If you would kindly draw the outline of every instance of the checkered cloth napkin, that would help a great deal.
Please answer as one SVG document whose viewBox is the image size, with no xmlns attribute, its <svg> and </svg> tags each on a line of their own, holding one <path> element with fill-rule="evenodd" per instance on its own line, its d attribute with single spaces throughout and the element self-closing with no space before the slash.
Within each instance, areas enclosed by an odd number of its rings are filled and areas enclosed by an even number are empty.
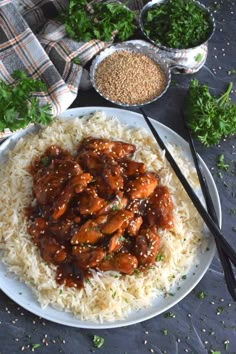
<svg viewBox="0 0 236 354">
<path fill-rule="evenodd" d="M 47 92 L 36 93 L 42 105 L 48 103 L 52 106 L 53 115 L 59 114 L 67 109 L 76 97 L 82 74 L 82 66 L 87 63 L 90 59 L 109 44 L 97 40 L 93 40 L 87 43 L 82 42 L 78 43 L 66 37 L 64 26 L 55 20 L 59 13 L 65 10 L 68 4 L 68 0 L 19 0 L 21 1 L 0 0 L 0 79 L 10 84 L 14 81 L 11 75 L 16 70 L 23 70 L 30 76 L 36 79 L 40 78 L 47 85 Z M 81 65 L 73 63 L 74 58 L 79 58 Z"/>
</svg>

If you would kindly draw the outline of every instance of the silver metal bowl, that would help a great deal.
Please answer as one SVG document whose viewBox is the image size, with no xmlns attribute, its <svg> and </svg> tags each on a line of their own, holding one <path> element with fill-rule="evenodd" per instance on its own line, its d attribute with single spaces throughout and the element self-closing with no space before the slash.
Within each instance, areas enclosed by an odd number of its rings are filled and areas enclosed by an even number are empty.
<svg viewBox="0 0 236 354">
<path fill-rule="evenodd" d="M 104 98 L 110 102 L 123 107 L 139 107 L 153 102 L 162 97 L 167 90 L 170 84 L 171 80 L 171 71 L 169 66 L 165 60 L 162 56 L 156 54 L 153 50 L 143 46 L 134 45 L 130 43 L 121 43 L 123 44 L 118 44 L 110 47 L 101 52 L 93 61 L 91 65 L 90 72 L 90 78 L 92 85 L 97 92 Z M 142 53 L 150 58 L 159 65 L 165 76 L 166 82 L 165 86 L 161 93 L 157 96 L 150 100 L 139 104 L 125 104 L 120 102 L 114 101 L 104 95 L 97 87 L 95 79 L 97 69 L 100 63 L 106 58 L 114 53 L 120 51 L 127 51 L 135 53 Z"/>
<path fill-rule="evenodd" d="M 193 4 L 194 3 L 204 11 L 208 15 L 210 28 L 208 34 L 206 38 L 203 42 L 196 46 L 189 48 L 170 48 L 160 43 L 160 44 L 157 43 L 145 33 L 144 20 L 144 16 L 149 9 L 156 6 L 169 1 L 170 0 L 153 0 L 149 2 L 148 2 L 142 9 L 140 13 L 139 20 L 139 25 L 141 29 L 142 32 L 147 39 L 157 47 L 163 50 L 177 53 L 190 52 L 194 49 L 195 49 L 208 42 L 213 35 L 215 30 L 215 21 L 212 12 L 206 7 L 198 1 L 196 0 L 192 0 Z"/>
</svg>

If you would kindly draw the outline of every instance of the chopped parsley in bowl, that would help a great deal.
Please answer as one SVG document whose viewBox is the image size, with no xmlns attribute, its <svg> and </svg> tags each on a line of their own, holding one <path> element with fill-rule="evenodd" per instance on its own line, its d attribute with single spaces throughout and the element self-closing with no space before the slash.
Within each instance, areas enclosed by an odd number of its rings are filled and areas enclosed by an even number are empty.
<svg viewBox="0 0 236 354">
<path fill-rule="evenodd" d="M 191 0 L 166 0 L 168 1 L 153 0 L 145 5 L 141 13 L 140 20 L 140 25 L 143 32 L 148 39 L 153 43 L 158 46 L 171 49 L 187 49 L 196 47 L 208 41 L 213 34 L 215 25 L 214 20 L 208 9 L 197 1 Z"/>
</svg>

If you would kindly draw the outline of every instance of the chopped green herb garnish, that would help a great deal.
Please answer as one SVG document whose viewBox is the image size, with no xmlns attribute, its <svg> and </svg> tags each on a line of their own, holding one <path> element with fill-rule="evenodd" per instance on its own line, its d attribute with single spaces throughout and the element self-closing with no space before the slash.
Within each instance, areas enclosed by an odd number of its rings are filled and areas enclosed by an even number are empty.
<svg viewBox="0 0 236 354">
<path fill-rule="evenodd" d="M 225 163 L 225 159 L 224 154 L 220 154 L 218 157 L 217 166 L 219 169 L 228 170 L 229 166 L 230 165 Z"/>
<path fill-rule="evenodd" d="M 232 228 L 232 231 L 236 232 L 236 227 L 234 225 Z"/>
<path fill-rule="evenodd" d="M 200 62 L 202 60 L 203 56 L 201 53 L 198 53 L 194 58 L 196 62 Z"/>
<path fill-rule="evenodd" d="M 77 65 L 81 65 L 81 62 L 79 58 L 77 57 L 78 58 L 73 58 L 72 60 L 72 64 L 73 63 Z"/>
<path fill-rule="evenodd" d="M 103 260 L 110 260 L 114 257 L 111 255 L 107 255 L 103 257 Z"/>
<path fill-rule="evenodd" d="M 164 317 L 167 318 L 175 318 L 175 314 L 172 312 L 168 312 L 166 313 L 165 313 Z"/>
<path fill-rule="evenodd" d="M 165 258 L 163 254 L 159 253 L 158 253 L 156 257 L 156 261 L 158 262 L 163 260 Z"/>
<path fill-rule="evenodd" d="M 186 49 L 194 47 L 205 42 L 208 36 L 210 28 L 209 21 L 209 15 L 192 1 L 186 0 L 171 0 L 162 2 L 155 5 L 148 9 L 144 15 L 143 21 L 144 23 L 144 31 L 156 44 L 160 44 L 170 48 Z"/>
<path fill-rule="evenodd" d="M 188 279 L 187 278 L 187 275 L 183 275 L 182 278 L 184 280 Z"/>
<path fill-rule="evenodd" d="M 140 270 L 139 269 L 136 269 L 135 268 L 134 273 L 136 276 L 140 274 Z"/>
<path fill-rule="evenodd" d="M 32 349 L 36 349 L 40 347 L 42 345 L 38 343 L 34 344 L 32 344 Z"/>
<path fill-rule="evenodd" d="M 232 70 L 228 70 L 227 74 L 230 75 L 235 75 L 236 73 L 236 69 L 230 69 Z"/>
<path fill-rule="evenodd" d="M 199 299 L 203 299 L 208 296 L 207 295 L 207 294 L 202 291 L 200 291 L 197 295 L 197 296 Z"/>
<path fill-rule="evenodd" d="M 211 349 L 210 354 L 221 354 L 221 352 L 219 351 L 212 351 Z"/>
<path fill-rule="evenodd" d="M 168 330 L 166 329 L 164 329 L 160 332 L 162 332 L 162 334 L 166 336 L 168 334 Z"/>
<path fill-rule="evenodd" d="M 224 309 L 223 307 L 217 307 L 216 312 L 217 315 L 219 315 L 223 313 Z"/>
<path fill-rule="evenodd" d="M 211 94 L 207 85 L 203 84 L 204 85 L 199 84 L 198 80 L 191 80 L 185 103 L 184 112 L 187 123 L 193 135 L 203 144 L 208 147 L 219 143 L 222 137 L 226 137 L 236 133 L 236 105 L 231 102 L 229 96 L 233 86 L 233 82 L 229 83 L 228 87 L 225 93 L 218 98 L 212 95 Z"/>
<path fill-rule="evenodd" d="M 116 291 L 113 291 L 113 289 L 111 287 L 110 290 L 112 293 L 112 298 L 115 298 L 116 294 Z"/>
<path fill-rule="evenodd" d="M 44 156 L 41 160 L 42 165 L 44 166 L 48 166 L 50 161 L 48 156 Z"/>
<path fill-rule="evenodd" d="M 93 338 L 93 343 L 96 348 L 101 348 L 104 344 L 105 341 L 104 338 L 100 336 L 94 335 Z"/>
</svg>

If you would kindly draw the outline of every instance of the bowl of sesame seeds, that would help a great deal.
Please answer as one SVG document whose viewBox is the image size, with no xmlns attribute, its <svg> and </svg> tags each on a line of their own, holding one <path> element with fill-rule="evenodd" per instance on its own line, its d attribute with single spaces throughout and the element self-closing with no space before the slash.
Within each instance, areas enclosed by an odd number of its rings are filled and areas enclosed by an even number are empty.
<svg viewBox="0 0 236 354">
<path fill-rule="evenodd" d="M 150 48 L 142 46 L 136 46 L 131 43 L 124 43 L 112 46 L 106 49 L 97 56 L 92 63 L 90 71 L 90 76 L 91 82 L 95 90 L 103 97 L 114 104 L 125 107 L 136 107 L 145 105 L 153 102 L 162 96 L 167 90 L 169 86 L 171 78 L 170 68 L 164 59 L 158 55 Z"/>
</svg>

